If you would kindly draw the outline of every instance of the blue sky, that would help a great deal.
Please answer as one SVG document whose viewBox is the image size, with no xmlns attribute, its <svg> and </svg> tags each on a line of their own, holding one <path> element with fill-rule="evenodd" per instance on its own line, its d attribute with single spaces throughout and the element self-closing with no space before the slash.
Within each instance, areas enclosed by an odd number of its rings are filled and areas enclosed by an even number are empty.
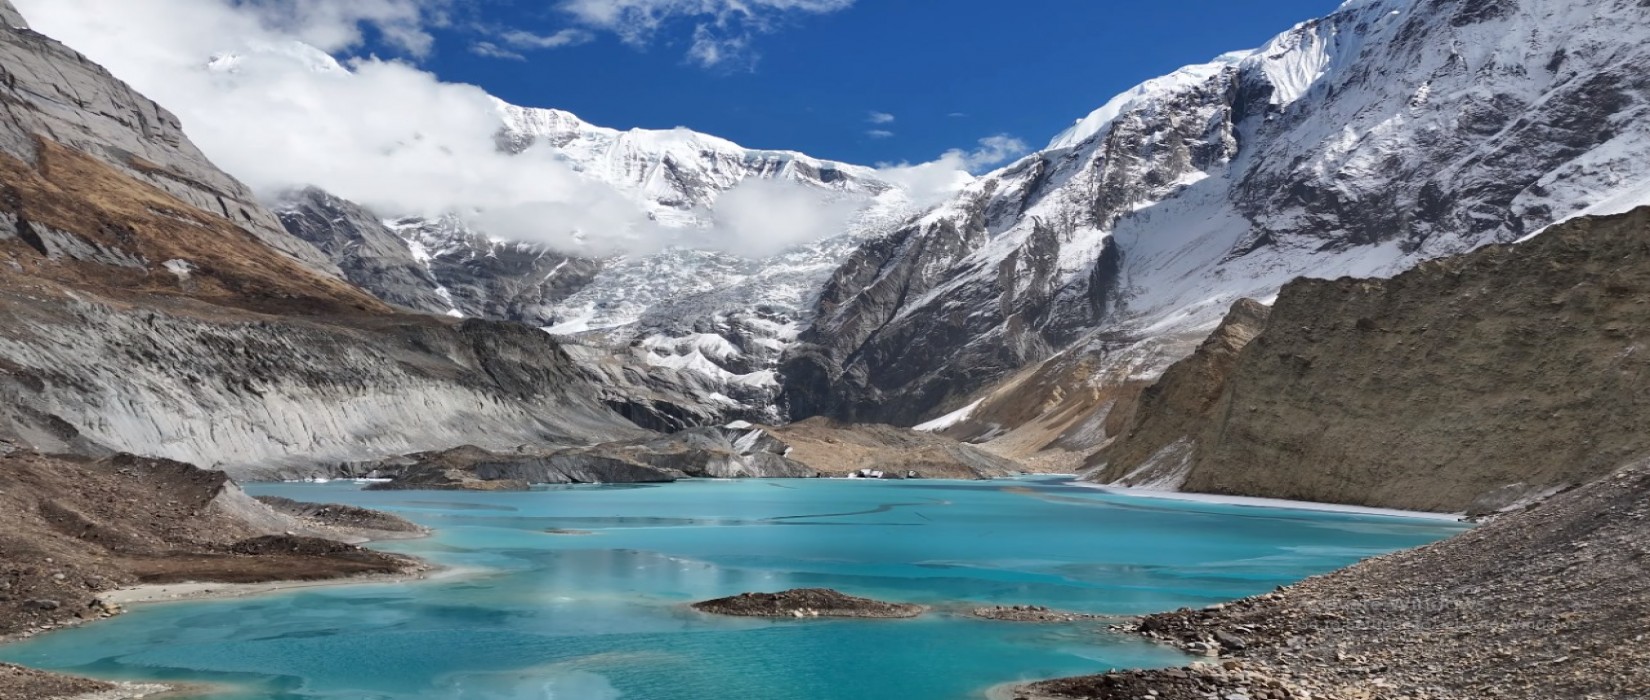
<svg viewBox="0 0 1650 700">
<path fill-rule="evenodd" d="M 722 42 L 720 60 L 709 66 L 692 56 L 696 27 L 715 20 L 688 12 L 645 16 L 650 26 L 637 32 L 633 20 L 603 16 L 594 26 L 548 0 L 475 0 L 452 8 L 449 25 L 432 31 L 436 42 L 419 64 L 448 81 L 473 83 L 517 104 L 567 109 L 594 123 L 621 128 L 685 126 L 754 147 L 796 149 L 821 157 L 867 164 L 931 159 L 947 149 L 971 146 L 979 138 L 1006 132 L 1036 147 L 1114 95 L 1143 80 L 1236 49 L 1254 48 L 1297 22 L 1331 13 L 1339 0 L 1104 2 L 1096 0 L 1028 0 L 1014 4 L 991 0 L 771 0 L 805 9 L 776 9 L 709 32 Z M 585 6 L 666 5 L 670 0 L 584 0 Z M 519 59 L 479 55 L 475 49 L 484 41 L 501 53 L 515 53 Z M 873 123 L 872 112 L 890 115 L 893 120 Z M 555 48 L 532 48 L 533 44 L 566 44 Z"/>
</svg>

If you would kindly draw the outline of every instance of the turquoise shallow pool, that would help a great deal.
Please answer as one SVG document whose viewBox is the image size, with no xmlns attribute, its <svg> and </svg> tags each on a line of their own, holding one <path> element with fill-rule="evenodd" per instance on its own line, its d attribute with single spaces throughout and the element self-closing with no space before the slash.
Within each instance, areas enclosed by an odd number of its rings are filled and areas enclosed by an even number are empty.
<svg viewBox="0 0 1650 700">
<path fill-rule="evenodd" d="M 1140 499 L 1111 495 L 1043 479 L 992 482 L 700 481 L 645 487 L 578 487 L 526 493 L 364 492 L 352 484 L 255 485 L 254 494 L 353 504 L 392 511 L 438 529 L 435 538 L 381 545 L 473 572 L 419 583 L 332 587 L 248 599 L 145 606 L 117 619 L 0 649 L 0 659 L 103 678 L 208 681 L 224 688 L 215 698 L 642 700 L 946 700 L 982 697 L 986 687 L 1016 680 L 1185 663 L 1178 653 L 1106 632 L 1099 625 L 1040 626 L 976 621 L 942 610 L 971 604 L 1032 604 L 1097 613 L 1142 613 L 1244 597 L 1391 550 L 1427 543 L 1461 530 L 1451 523 Z M 797 587 L 830 587 L 858 595 L 941 606 L 942 611 L 912 621 L 770 621 L 714 618 L 684 608 L 687 602 L 749 591 L 773 591 Z M 551 529 L 589 531 L 587 536 L 548 534 Z"/>
</svg>

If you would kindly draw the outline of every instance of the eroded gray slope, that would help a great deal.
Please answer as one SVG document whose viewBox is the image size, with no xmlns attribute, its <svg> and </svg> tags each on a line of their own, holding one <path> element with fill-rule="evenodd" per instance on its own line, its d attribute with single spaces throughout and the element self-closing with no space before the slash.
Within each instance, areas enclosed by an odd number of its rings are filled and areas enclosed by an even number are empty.
<svg viewBox="0 0 1650 700">
<path fill-rule="evenodd" d="M 276 217 L 247 199 L 227 214 L 195 205 L 239 186 L 204 161 L 171 122 L 159 126 L 147 119 L 162 112 L 104 72 L 42 35 L 6 27 L 0 31 L 9 95 L 0 123 L 5 143 L 28 152 L 0 151 L 0 183 L 6 189 L 0 219 L 0 450 L 23 448 L 96 454 L 117 451 L 173 458 L 231 470 L 242 477 L 326 469 L 335 463 L 464 444 L 504 447 L 526 442 L 580 444 L 648 435 L 618 414 L 625 398 L 606 397 L 551 337 L 531 327 L 394 312 L 365 293 L 272 247 L 258 228 Z M 172 163 L 162 172 L 148 164 Z"/>
</svg>

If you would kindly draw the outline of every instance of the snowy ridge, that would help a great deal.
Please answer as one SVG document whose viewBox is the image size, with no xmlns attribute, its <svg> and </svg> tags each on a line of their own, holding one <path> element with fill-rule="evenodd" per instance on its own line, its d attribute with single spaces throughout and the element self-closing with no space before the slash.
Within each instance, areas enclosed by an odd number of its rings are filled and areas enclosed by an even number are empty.
<svg viewBox="0 0 1650 700">
<path fill-rule="evenodd" d="M 1157 98 L 1163 94 L 1199 84 L 1254 55 L 1255 51 L 1239 51 L 1226 54 L 1209 63 L 1186 66 L 1166 76 L 1151 79 L 1119 95 L 1054 138 L 1044 150 L 1056 150 L 1076 147 L 1103 133 L 1119 116 Z"/>
<path fill-rule="evenodd" d="M 856 254 L 826 286 L 818 320 L 785 370 L 794 419 L 820 413 L 851 419 L 920 424 L 969 404 L 996 379 L 1074 348 L 1103 348 L 1107 358 L 1130 357 L 1120 343 L 1178 348 L 1212 328 L 1238 297 L 1268 298 L 1294 277 L 1388 276 L 1424 260 L 1527 237 L 1575 215 L 1619 211 L 1650 200 L 1650 27 L 1650 9 L 1632 0 L 1353 0 L 1328 17 L 1296 25 L 1257 50 L 1231 53 L 1144 83 L 1112 99 L 1050 142 L 1049 147 L 973 183 L 953 199 Z M 946 352 L 908 353 L 910 347 L 944 347 Z M 1141 365 L 1160 369 L 1173 357 Z"/>
<path fill-rule="evenodd" d="M 780 387 L 775 366 L 808 321 L 821 286 L 862 240 L 887 233 L 918 212 L 910 197 L 869 168 L 816 159 L 796 152 L 744 148 L 728 140 L 684 129 L 624 131 L 593 125 L 563 110 L 526 108 L 494 100 L 501 124 L 496 143 L 507 154 L 547 149 L 575 171 L 628 196 L 658 224 L 681 232 L 683 243 L 654 252 L 599 259 L 576 258 L 541 247 L 498 239 L 465 223 L 461 217 L 388 219 L 384 224 L 407 242 L 411 253 L 441 284 L 433 293 L 450 302 L 450 314 L 519 320 L 587 344 L 606 345 L 644 365 L 669 372 L 672 382 L 690 387 L 728 416 L 777 420 L 774 402 Z M 717 208 L 723 196 L 753 182 L 789 187 L 843 211 L 845 224 L 820 240 L 803 242 L 777 252 L 742 251 L 730 246 L 703 246 L 721 232 Z M 707 351 L 719 337 L 723 352 Z"/>
</svg>

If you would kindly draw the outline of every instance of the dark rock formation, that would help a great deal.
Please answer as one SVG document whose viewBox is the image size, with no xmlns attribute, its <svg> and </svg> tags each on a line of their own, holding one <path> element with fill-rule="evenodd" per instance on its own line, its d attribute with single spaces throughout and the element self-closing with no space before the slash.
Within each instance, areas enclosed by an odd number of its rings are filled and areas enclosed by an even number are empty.
<svg viewBox="0 0 1650 700">
<path fill-rule="evenodd" d="M 561 254 L 538 245 L 493 240 L 482 233 L 473 231 L 452 219 L 407 219 L 394 222 L 394 233 L 419 250 L 423 265 L 449 302 L 448 307 L 468 317 L 515 321 L 535 326 L 547 326 L 557 322 L 555 305 L 586 287 L 603 267 L 600 261 Z"/>
<path fill-rule="evenodd" d="M 875 619 L 912 618 L 920 615 L 927 609 L 919 605 L 889 603 L 851 596 L 829 589 L 798 589 L 777 593 L 746 593 L 731 597 L 696 603 L 691 607 L 702 612 L 732 616 L 805 619 L 812 618 L 871 618 Z"/>
<path fill-rule="evenodd" d="M 287 195 L 275 210 L 286 231 L 313 245 L 337 265 L 344 278 L 389 303 L 410 310 L 443 314 L 455 309 L 454 303 L 440 293 L 441 285 L 423 263 L 415 259 L 409 244 L 391 231 L 374 215 L 359 206 L 314 188 L 307 188 Z"/>
</svg>

